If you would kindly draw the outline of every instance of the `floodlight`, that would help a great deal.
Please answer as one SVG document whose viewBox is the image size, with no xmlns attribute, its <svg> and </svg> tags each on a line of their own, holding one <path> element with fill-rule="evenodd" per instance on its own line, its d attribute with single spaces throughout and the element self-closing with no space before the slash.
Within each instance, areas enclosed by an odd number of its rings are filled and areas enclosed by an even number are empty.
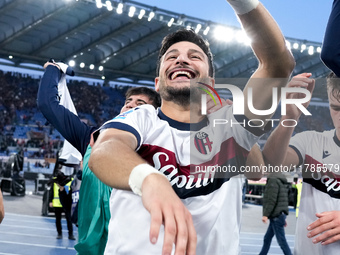
<svg viewBox="0 0 340 255">
<path fill-rule="evenodd" d="M 110 1 L 106 1 L 106 6 L 108 11 L 112 11 L 113 10 L 112 3 Z"/>
<path fill-rule="evenodd" d="M 117 14 L 122 14 L 123 10 L 123 3 L 119 3 L 117 7 L 117 11 L 116 9 Z"/>
<path fill-rule="evenodd" d="M 150 13 L 148 19 L 148 21 L 150 21 L 154 18 L 155 14 L 153 11 L 151 12 Z"/>
<path fill-rule="evenodd" d="M 142 19 L 145 14 L 146 11 L 143 9 L 141 9 L 139 14 L 138 17 L 140 19 Z"/>
<path fill-rule="evenodd" d="M 175 19 L 173 18 L 172 17 L 168 23 L 168 26 L 171 27 Z"/>
<path fill-rule="evenodd" d="M 133 6 L 131 6 L 129 10 L 128 16 L 131 17 L 133 17 L 136 10 L 137 9 Z"/>
<path fill-rule="evenodd" d="M 68 64 L 70 67 L 74 67 L 75 65 L 75 61 L 74 60 L 70 60 L 68 63 Z"/>
<path fill-rule="evenodd" d="M 197 34 L 199 32 L 202 27 L 202 25 L 201 24 L 197 24 L 195 31 Z"/>
</svg>

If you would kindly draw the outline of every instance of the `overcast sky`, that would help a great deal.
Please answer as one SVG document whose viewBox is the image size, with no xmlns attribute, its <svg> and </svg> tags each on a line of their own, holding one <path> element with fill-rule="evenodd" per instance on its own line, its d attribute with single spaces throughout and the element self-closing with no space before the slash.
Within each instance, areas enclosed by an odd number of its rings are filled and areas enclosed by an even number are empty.
<svg viewBox="0 0 340 255">
<path fill-rule="evenodd" d="M 330 13 L 333 0 L 263 0 L 261 1 L 270 12 L 276 20 L 281 28 L 285 36 L 300 39 L 304 39 L 309 41 L 322 42 L 328 18 Z M 240 27 L 236 17 L 226 0 L 140 0 L 135 0 L 138 2 L 183 14 L 228 25 Z"/>
</svg>

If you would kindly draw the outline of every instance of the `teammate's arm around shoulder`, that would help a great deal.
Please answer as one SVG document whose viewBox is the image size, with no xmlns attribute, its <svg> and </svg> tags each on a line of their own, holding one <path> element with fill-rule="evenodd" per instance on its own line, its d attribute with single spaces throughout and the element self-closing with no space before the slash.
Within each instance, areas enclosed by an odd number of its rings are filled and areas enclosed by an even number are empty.
<svg viewBox="0 0 340 255">
<path fill-rule="evenodd" d="M 115 129 L 108 129 L 102 131 L 97 140 L 93 145 L 92 151 L 89 161 L 89 167 L 101 181 L 110 186 L 118 189 L 131 190 L 136 194 L 141 196 L 144 207 L 149 211 L 151 216 L 150 231 L 150 242 L 154 244 L 157 242 L 160 226 L 164 224 L 163 254 L 171 254 L 173 244 L 175 244 L 175 254 L 195 254 L 197 238 L 190 213 L 173 190 L 167 178 L 145 162 L 135 151 L 138 143 L 136 137 L 132 134 L 128 132 Z"/>
<path fill-rule="evenodd" d="M 272 104 L 272 88 L 277 88 L 284 87 L 287 83 L 290 76 L 295 66 L 295 61 L 290 51 L 286 46 L 285 39 L 277 23 L 263 5 L 256 0 L 227 0 L 233 7 L 238 15 L 244 29 L 251 42 L 251 46 L 259 62 L 257 69 L 249 80 L 244 91 L 245 98 L 245 102 L 248 102 L 248 90 L 252 87 L 252 95 L 254 108 L 258 110 L 266 110 L 271 108 Z M 270 118 L 272 114 L 263 116 L 252 113 L 245 103 L 245 114 L 248 119 L 260 119 L 264 120 Z M 250 8 L 245 7 L 250 6 Z"/>
</svg>

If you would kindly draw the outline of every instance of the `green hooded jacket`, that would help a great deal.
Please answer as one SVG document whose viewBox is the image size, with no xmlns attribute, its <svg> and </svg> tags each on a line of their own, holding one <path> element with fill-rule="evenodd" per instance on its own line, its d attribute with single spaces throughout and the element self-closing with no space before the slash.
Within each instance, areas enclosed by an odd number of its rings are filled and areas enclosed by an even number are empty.
<svg viewBox="0 0 340 255">
<path fill-rule="evenodd" d="M 269 218 L 273 218 L 279 216 L 283 211 L 287 216 L 289 211 L 288 207 L 289 203 L 288 196 L 288 190 L 289 184 L 285 176 L 281 173 L 273 173 L 268 176 L 263 199 L 263 216 L 267 216 Z"/>
</svg>

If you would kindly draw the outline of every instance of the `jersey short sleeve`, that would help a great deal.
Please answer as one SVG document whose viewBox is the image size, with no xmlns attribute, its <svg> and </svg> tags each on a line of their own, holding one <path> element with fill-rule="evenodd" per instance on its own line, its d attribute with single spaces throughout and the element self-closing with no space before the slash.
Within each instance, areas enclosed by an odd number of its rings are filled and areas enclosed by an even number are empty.
<svg viewBox="0 0 340 255">
<path fill-rule="evenodd" d="M 157 113 L 154 107 L 150 105 L 143 105 L 120 114 L 111 120 L 104 123 L 94 134 L 94 139 L 95 141 L 101 131 L 107 129 L 112 128 L 121 130 L 126 131 L 132 133 L 136 137 L 137 141 L 137 150 L 143 142 L 148 132 L 153 124 L 153 120 L 157 117 Z"/>
<path fill-rule="evenodd" d="M 297 134 L 291 138 L 289 146 L 296 152 L 299 158 L 299 166 L 303 164 L 306 154 L 306 149 L 308 148 L 310 141 L 310 137 L 313 131 L 306 131 Z"/>
</svg>

